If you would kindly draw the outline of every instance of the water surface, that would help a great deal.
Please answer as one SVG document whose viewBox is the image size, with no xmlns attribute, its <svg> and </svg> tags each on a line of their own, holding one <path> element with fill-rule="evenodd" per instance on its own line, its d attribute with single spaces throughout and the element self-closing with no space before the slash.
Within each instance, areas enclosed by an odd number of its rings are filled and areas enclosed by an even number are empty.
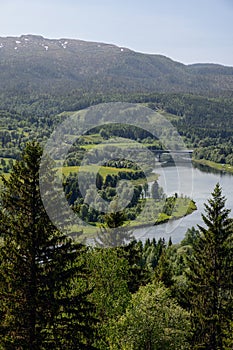
<svg viewBox="0 0 233 350">
<path fill-rule="evenodd" d="M 204 225 L 200 214 L 204 212 L 204 205 L 210 197 L 217 182 L 219 182 L 223 190 L 223 193 L 227 200 L 226 203 L 226 207 L 232 211 L 230 215 L 233 217 L 233 174 L 231 174 L 220 172 L 210 168 L 202 166 L 185 165 L 162 167 L 156 167 L 154 171 L 160 175 L 158 181 L 160 186 L 164 187 L 164 192 L 168 195 L 174 195 L 175 193 L 190 197 L 195 201 L 197 208 L 198 209 L 191 214 L 178 220 L 171 220 L 164 224 L 135 230 L 134 234 L 136 239 L 140 239 L 143 241 L 147 238 L 156 238 L 163 237 L 167 239 L 172 238 L 173 243 L 176 243 L 182 240 L 188 228 L 194 227 L 197 228 L 197 224 Z"/>
</svg>

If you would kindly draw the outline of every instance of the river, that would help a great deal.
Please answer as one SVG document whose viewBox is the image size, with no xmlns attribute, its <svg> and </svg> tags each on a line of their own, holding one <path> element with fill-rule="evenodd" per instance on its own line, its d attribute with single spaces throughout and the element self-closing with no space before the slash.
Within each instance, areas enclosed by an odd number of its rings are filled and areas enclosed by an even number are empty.
<svg viewBox="0 0 233 350">
<path fill-rule="evenodd" d="M 182 240 L 188 228 L 194 227 L 197 228 L 197 224 L 204 225 L 200 214 L 204 212 L 204 205 L 210 197 L 217 182 L 219 182 L 223 190 L 223 194 L 226 198 L 226 207 L 232 210 L 230 216 L 233 215 L 233 175 L 227 173 L 223 173 L 207 167 L 185 164 L 181 165 L 164 167 L 156 167 L 154 171 L 159 174 L 159 185 L 163 187 L 164 191 L 167 195 L 174 195 L 174 193 L 190 197 L 195 201 L 197 208 L 193 213 L 177 220 L 170 220 L 169 222 L 159 225 L 135 230 L 134 233 L 135 238 L 144 241 L 148 238 L 158 238 L 163 237 L 167 240 L 171 237 L 173 243 L 177 243 Z"/>
</svg>

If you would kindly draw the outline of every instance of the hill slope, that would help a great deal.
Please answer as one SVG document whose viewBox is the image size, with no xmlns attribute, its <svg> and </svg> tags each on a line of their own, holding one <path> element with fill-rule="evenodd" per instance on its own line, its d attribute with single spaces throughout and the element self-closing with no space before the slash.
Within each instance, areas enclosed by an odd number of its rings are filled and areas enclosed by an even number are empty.
<svg viewBox="0 0 233 350">
<path fill-rule="evenodd" d="M 46 94 L 63 96 L 75 90 L 80 91 L 108 93 L 157 92 L 182 92 L 217 96 L 222 95 L 231 96 L 233 92 L 233 67 L 227 67 L 211 64 L 184 65 L 161 55 L 151 55 L 139 53 L 112 45 L 100 43 L 87 42 L 78 40 L 64 39 L 56 40 L 46 39 L 40 36 L 24 35 L 18 38 L 12 37 L 0 38 L 0 94 L 4 96 Z"/>
</svg>

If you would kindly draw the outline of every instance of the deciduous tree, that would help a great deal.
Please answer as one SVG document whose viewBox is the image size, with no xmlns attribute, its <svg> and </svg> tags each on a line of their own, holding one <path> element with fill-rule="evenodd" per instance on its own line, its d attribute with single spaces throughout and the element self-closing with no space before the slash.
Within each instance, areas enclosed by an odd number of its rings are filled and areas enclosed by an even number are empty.
<svg viewBox="0 0 233 350">
<path fill-rule="evenodd" d="M 169 290 L 161 284 L 148 284 L 140 288 L 132 297 L 132 299 L 127 308 L 125 314 L 112 322 L 109 338 L 110 349 L 139 350 L 157 350 L 161 349 L 165 350 L 190 349 L 187 341 L 190 330 L 190 326 L 189 313 L 181 308 L 171 296 Z"/>
</svg>

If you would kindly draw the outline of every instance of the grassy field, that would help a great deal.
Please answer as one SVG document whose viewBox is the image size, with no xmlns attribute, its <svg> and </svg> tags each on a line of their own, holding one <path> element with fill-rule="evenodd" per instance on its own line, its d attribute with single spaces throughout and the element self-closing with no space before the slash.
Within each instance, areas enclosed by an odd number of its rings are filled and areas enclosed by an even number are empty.
<svg viewBox="0 0 233 350">
<path fill-rule="evenodd" d="M 172 211 L 171 215 L 169 215 L 163 212 L 165 203 L 164 201 L 160 202 L 155 201 L 152 199 L 147 199 L 147 203 L 148 203 L 146 212 L 144 212 L 144 216 L 142 217 L 141 218 L 139 214 L 138 220 L 136 225 L 146 224 L 145 223 L 153 225 L 154 224 L 159 224 L 167 221 L 171 219 L 177 219 L 190 214 L 197 209 L 196 205 L 195 204 L 191 199 L 184 197 L 179 197 L 181 198 L 176 198 L 174 207 Z M 136 222 L 132 221 L 132 226 L 134 226 Z"/>
<path fill-rule="evenodd" d="M 103 142 L 103 138 L 98 134 L 93 134 L 91 135 L 80 136 L 79 139 L 79 140 L 84 142 L 88 144 L 91 144 L 89 145 L 84 145 L 81 147 L 90 146 L 95 147 L 96 145 L 101 143 Z"/>
<path fill-rule="evenodd" d="M 232 166 L 228 164 L 223 164 L 215 163 L 215 162 L 204 159 L 199 160 L 195 159 L 192 159 L 193 162 L 199 164 L 204 165 L 217 170 L 226 172 L 233 173 L 233 166 Z"/>
<path fill-rule="evenodd" d="M 2 173 L 4 174 L 0 174 L 3 175 L 7 180 L 9 178 L 10 174 L 8 173 Z M 1 186 L 3 182 L 2 183 L 2 179 L 0 176 L 0 186 Z"/>
<path fill-rule="evenodd" d="M 108 174 L 112 175 L 116 175 L 120 172 L 119 171 L 131 172 L 134 171 L 134 170 L 126 168 L 120 169 L 122 168 L 108 167 L 101 166 L 95 165 L 87 165 L 83 166 L 68 166 L 61 168 L 57 168 L 66 176 L 67 176 L 71 173 L 77 173 L 80 171 L 82 172 L 95 173 L 99 172 L 101 176 L 105 179 Z"/>
<path fill-rule="evenodd" d="M 163 116 L 165 118 L 170 121 L 178 120 L 182 118 L 184 117 L 178 116 L 174 114 L 169 113 L 163 110 L 158 110 L 157 112 Z"/>
<path fill-rule="evenodd" d="M 86 149 L 88 150 L 93 148 L 98 149 L 103 149 L 106 147 L 113 147 L 111 146 L 117 147 L 121 149 L 125 149 L 134 147 L 141 148 L 145 147 L 146 146 L 142 143 L 137 142 L 132 140 L 124 139 L 126 138 L 114 137 L 116 138 L 112 138 L 109 140 L 100 140 L 99 139 L 100 143 L 92 143 L 81 145 L 81 147 Z M 88 142 L 87 136 L 85 136 L 85 142 Z"/>
<path fill-rule="evenodd" d="M 117 175 L 120 171 L 131 172 L 136 170 L 134 170 L 126 168 L 123 168 L 107 167 L 95 165 L 86 165 L 81 167 L 81 170 L 83 172 L 95 173 L 99 172 L 101 176 L 105 179 L 108 174 L 113 175 Z M 67 166 L 62 168 L 58 167 L 57 169 L 62 175 L 67 176 L 71 173 L 77 173 L 80 171 L 80 167 L 78 166 Z M 158 175 L 154 173 L 152 173 L 145 179 L 132 180 L 135 185 L 140 184 L 142 184 L 147 181 L 150 182 L 150 181 L 154 181 L 158 179 Z M 8 173 L 3 173 L 3 175 L 7 178 L 11 175 Z M 1 183 L 1 178 L 0 180 L 0 185 Z"/>
</svg>

